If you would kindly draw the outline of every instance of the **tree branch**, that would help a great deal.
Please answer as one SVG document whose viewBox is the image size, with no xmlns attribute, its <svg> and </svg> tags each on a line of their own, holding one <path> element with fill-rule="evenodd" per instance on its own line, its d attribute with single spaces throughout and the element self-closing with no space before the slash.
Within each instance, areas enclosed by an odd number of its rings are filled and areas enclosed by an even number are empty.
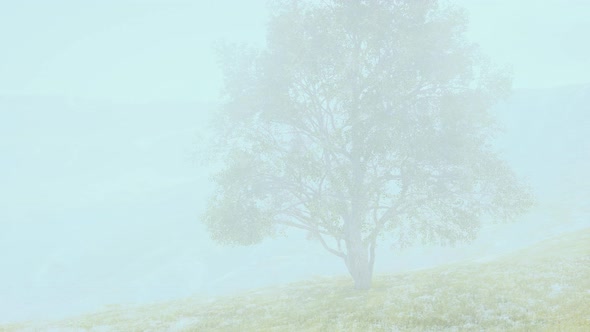
<svg viewBox="0 0 590 332">
<path fill-rule="evenodd" d="M 329 252 L 333 254 L 346 260 L 346 255 L 342 252 L 329 247 L 323 238 L 321 234 L 317 233 L 313 235 L 315 235 L 317 236 L 321 243 L 324 248 Z"/>
</svg>

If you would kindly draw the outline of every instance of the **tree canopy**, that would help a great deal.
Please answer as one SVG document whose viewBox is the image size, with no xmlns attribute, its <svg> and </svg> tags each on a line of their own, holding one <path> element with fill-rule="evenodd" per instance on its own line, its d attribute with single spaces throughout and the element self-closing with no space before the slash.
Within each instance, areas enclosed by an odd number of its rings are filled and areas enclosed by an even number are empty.
<svg viewBox="0 0 590 332">
<path fill-rule="evenodd" d="M 465 36 L 467 21 L 461 9 L 435 1 L 347 0 L 304 1 L 289 0 L 276 3 L 269 24 L 265 49 L 256 49 L 245 46 L 227 46 L 220 49 L 221 63 L 224 70 L 225 101 L 218 115 L 218 155 L 225 165 L 214 177 L 217 189 L 209 204 L 204 220 L 213 238 L 222 243 L 248 245 L 279 233 L 288 227 L 304 230 L 327 250 L 343 260 L 359 289 L 370 288 L 377 242 L 382 239 L 404 247 L 418 240 L 445 244 L 474 239 L 485 218 L 495 221 L 510 220 L 528 209 L 532 201 L 530 194 L 492 147 L 492 140 L 498 129 L 489 110 L 498 100 L 508 95 L 511 84 L 509 74 L 493 66 Z"/>
</svg>

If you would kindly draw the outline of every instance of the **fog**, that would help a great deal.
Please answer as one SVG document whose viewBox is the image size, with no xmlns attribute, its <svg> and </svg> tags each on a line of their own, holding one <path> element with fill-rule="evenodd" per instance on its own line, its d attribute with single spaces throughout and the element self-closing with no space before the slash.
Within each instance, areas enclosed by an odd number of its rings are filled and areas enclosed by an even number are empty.
<svg viewBox="0 0 590 332">
<path fill-rule="evenodd" d="M 213 46 L 224 41 L 264 46 L 268 13 L 265 1 L 235 1 L 130 0 L 94 1 L 0 1 L 0 274 L 0 323 L 63 318 L 95 311 L 112 304 L 142 304 L 195 296 L 209 297 L 322 276 L 347 276 L 346 266 L 323 249 L 319 243 L 308 241 L 304 232 L 288 231 L 288 236 L 265 240 L 260 244 L 242 247 L 223 246 L 213 241 L 200 221 L 213 188 L 203 146 L 211 132 L 208 125 L 221 102 L 223 75 Z M 517 174 L 531 185 L 538 203 L 515 223 L 485 225 L 475 242 L 454 247 L 416 246 L 400 251 L 389 248 L 386 242 L 377 248 L 376 273 L 408 271 L 455 261 L 488 259 L 568 231 L 590 227 L 588 200 L 590 156 L 590 107 L 590 46 L 585 42 L 590 26 L 588 1 L 461 1 L 455 1 L 466 9 L 469 19 L 468 37 L 497 63 L 511 67 L 513 75 L 513 94 L 492 108 L 504 129 L 494 144 Z"/>
</svg>

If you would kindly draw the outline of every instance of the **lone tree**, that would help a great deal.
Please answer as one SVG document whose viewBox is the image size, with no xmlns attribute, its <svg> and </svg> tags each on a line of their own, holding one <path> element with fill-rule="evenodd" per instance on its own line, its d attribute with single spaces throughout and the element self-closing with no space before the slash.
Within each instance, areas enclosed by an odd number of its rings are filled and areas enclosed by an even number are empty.
<svg viewBox="0 0 590 332">
<path fill-rule="evenodd" d="M 449 244 L 474 238 L 484 218 L 495 221 L 511 219 L 531 206 L 530 193 L 492 149 L 491 140 L 497 130 L 488 110 L 498 99 L 507 95 L 511 84 L 507 74 L 494 68 L 464 36 L 466 20 L 461 10 L 430 0 L 341 0 L 307 1 L 288 0 L 277 3 L 269 23 L 266 46 L 263 50 L 234 46 L 221 49 L 226 99 L 218 115 L 218 153 L 224 165 L 214 178 L 218 187 L 209 204 L 204 220 L 213 238 L 221 243 L 247 245 L 257 243 L 290 227 L 304 230 L 328 251 L 343 260 L 358 289 L 370 289 L 377 242 L 385 239 L 403 247 L 417 240 L 429 243 Z"/>
</svg>

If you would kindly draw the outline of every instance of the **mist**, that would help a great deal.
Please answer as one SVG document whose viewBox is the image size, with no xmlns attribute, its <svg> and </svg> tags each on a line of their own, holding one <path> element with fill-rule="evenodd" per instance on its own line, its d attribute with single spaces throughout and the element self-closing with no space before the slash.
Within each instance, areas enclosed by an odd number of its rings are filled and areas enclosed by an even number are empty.
<svg viewBox="0 0 590 332">
<path fill-rule="evenodd" d="M 264 1 L 189 1 L 173 0 L 77 2 L 63 1 L 7 1 L 0 4 L 0 236 L 0 324 L 63 319 L 121 305 L 135 306 L 194 297 L 210 299 L 320 278 L 348 276 L 347 267 L 304 233 L 291 228 L 284 237 L 270 238 L 251 246 L 224 246 L 213 240 L 202 221 L 209 198 L 216 192 L 205 144 L 210 140 L 213 117 L 223 103 L 223 72 L 215 47 L 221 43 L 243 43 L 264 48 L 270 11 Z M 416 271 L 455 262 L 487 261 L 569 232 L 588 229 L 590 222 L 588 205 L 590 154 L 590 78 L 590 46 L 584 42 L 590 27 L 590 3 L 583 1 L 454 1 L 464 9 L 469 21 L 466 36 L 496 63 L 512 72 L 512 93 L 490 109 L 503 131 L 492 144 L 521 180 L 531 185 L 536 204 L 513 223 L 485 224 L 474 241 L 445 247 L 420 243 L 401 250 L 389 246 L 387 240 L 377 246 L 376 275 Z"/>
</svg>

